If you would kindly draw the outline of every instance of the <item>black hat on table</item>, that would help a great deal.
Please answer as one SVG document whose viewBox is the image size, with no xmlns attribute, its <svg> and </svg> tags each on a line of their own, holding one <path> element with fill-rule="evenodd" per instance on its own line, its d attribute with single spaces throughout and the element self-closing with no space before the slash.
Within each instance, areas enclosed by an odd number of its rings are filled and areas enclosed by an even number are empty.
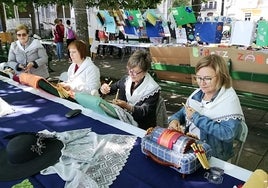
<svg viewBox="0 0 268 188">
<path fill-rule="evenodd" d="M 61 150 L 64 146 L 62 142 L 54 137 L 49 135 L 45 135 L 41 133 L 20 133 L 22 134 L 17 134 L 10 139 L 6 147 L 6 148 L 0 150 L 0 181 L 8 181 L 20 179 L 28 177 L 38 173 L 42 170 L 57 163 L 61 155 Z"/>
</svg>

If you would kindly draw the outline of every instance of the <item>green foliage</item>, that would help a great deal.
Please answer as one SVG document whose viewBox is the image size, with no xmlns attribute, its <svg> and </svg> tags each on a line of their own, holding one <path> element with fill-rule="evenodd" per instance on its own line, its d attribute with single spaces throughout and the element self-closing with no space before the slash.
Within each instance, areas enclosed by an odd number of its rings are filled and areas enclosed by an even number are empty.
<svg viewBox="0 0 268 188">
<path fill-rule="evenodd" d="M 172 6 L 173 7 L 186 6 L 190 6 L 191 4 L 194 8 L 194 6 L 197 7 L 201 7 L 201 4 L 208 1 L 209 0 L 174 0 Z"/>
<path fill-rule="evenodd" d="M 123 0 L 98 0 L 100 1 L 92 0 L 87 0 L 87 5 L 91 7 L 94 6 L 98 7 L 101 9 L 116 9 L 120 8 L 129 9 L 135 9 L 139 8 L 140 9 L 155 8 L 158 6 L 156 5 L 161 3 L 161 0 Z"/>
<path fill-rule="evenodd" d="M 56 4 L 59 5 L 67 5 L 72 4 L 72 0 L 53 0 L 55 1 L 51 0 L 35 0 L 31 1 L 33 2 L 40 6 L 44 6 Z"/>
<path fill-rule="evenodd" d="M 87 6 L 91 7 L 95 6 L 100 8 L 103 9 L 116 9 L 120 8 L 131 9 L 135 9 L 140 8 L 138 9 L 156 8 L 158 4 L 160 4 L 162 0 L 85 0 Z M 20 2 L 28 3 L 33 2 L 37 4 L 39 6 L 45 6 L 53 4 L 62 5 L 67 5 L 72 4 L 73 1 L 71 0 L 31 0 L 33 1 L 25 0 L 15 0 L 15 4 L 17 4 Z M 0 2 L 4 1 L 6 0 L 0 0 Z M 12 5 L 12 1 L 10 0 L 10 1 Z"/>
<path fill-rule="evenodd" d="M 190 1 L 188 0 L 174 0 L 173 5 L 172 3 L 172 7 L 188 6 L 190 5 Z"/>
<path fill-rule="evenodd" d="M 0 3 L 5 3 L 5 7 L 7 16 L 7 18 L 12 18 L 16 17 L 14 15 L 14 5 L 17 5 L 19 12 L 24 12 L 28 11 L 26 9 L 27 1 L 18 0 L 14 1 L 14 4 L 11 0 L 7 2 L 4 1 L 0 1 Z"/>
</svg>

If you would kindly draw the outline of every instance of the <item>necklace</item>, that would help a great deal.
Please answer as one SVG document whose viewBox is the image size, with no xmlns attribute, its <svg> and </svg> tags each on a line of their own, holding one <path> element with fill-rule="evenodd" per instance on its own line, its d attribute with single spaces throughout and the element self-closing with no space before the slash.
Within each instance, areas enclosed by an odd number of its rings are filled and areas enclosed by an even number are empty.
<svg viewBox="0 0 268 188">
<path fill-rule="evenodd" d="M 204 108 L 205 105 L 211 102 L 212 101 L 208 101 L 203 99 L 201 101 L 201 108 Z"/>
</svg>

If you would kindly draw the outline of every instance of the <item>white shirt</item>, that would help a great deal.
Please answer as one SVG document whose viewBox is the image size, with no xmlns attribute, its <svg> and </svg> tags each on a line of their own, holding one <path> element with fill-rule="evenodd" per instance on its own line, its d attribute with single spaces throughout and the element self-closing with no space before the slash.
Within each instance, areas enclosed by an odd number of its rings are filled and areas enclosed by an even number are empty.
<svg viewBox="0 0 268 188">
<path fill-rule="evenodd" d="M 90 94 L 94 94 L 95 95 L 100 87 L 100 72 L 98 67 L 92 62 L 90 57 L 87 57 L 83 62 L 76 72 L 74 72 L 76 64 L 72 63 L 69 68 L 67 74 L 68 78 L 66 82 L 71 88 L 73 91 L 78 92 L 84 92 Z"/>
</svg>

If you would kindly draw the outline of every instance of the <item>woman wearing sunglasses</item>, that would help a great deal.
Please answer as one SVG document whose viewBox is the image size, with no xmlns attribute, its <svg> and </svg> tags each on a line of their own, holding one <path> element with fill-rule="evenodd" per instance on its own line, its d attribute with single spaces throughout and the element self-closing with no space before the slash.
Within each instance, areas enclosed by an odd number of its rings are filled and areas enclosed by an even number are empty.
<svg viewBox="0 0 268 188">
<path fill-rule="evenodd" d="M 151 59 L 150 54 L 142 50 L 136 50 L 131 56 L 128 61 L 127 66 L 127 71 L 128 75 L 123 76 L 119 81 L 111 85 L 105 83 L 101 86 L 100 91 L 101 94 L 110 94 L 108 95 L 116 94 L 116 99 L 112 102 L 117 105 L 131 113 L 134 119 L 138 124 L 139 127 L 146 130 L 148 128 L 156 125 L 156 108 L 160 93 L 160 87 L 153 79 L 148 72 L 151 66 Z"/>
<path fill-rule="evenodd" d="M 239 99 L 235 91 L 232 87 L 231 79 L 228 68 L 224 59 L 220 56 L 213 54 L 203 58 L 197 63 L 195 79 L 200 89 L 195 90 L 189 97 L 183 107 L 169 118 L 169 128 L 191 133 L 198 137 L 201 140 L 207 143 L 211 146 L 213 156 L 226 161 L 230 159 L 234 155 L 233 150 L 233 141 L 238 133 L 241 121 L 245 121 Z"/>
<path fill-rule="evenodd" d="M 48 79 L 49 75 L 47 64 L 48 62 L 48 57 L 45 49 L 39 40 L 31 37 L 29 37 L 29 29 L 26 25 L 22 24 L 17 26 L 15 30 L 17 38 L 17 41 L 13 42 L 11 44 L 8 56 L 8 60 L 7 65 L 15 71 L 15 74 L 19 74 L 23 72 L 28 73 L 34 74 Z"/>
</svg>

